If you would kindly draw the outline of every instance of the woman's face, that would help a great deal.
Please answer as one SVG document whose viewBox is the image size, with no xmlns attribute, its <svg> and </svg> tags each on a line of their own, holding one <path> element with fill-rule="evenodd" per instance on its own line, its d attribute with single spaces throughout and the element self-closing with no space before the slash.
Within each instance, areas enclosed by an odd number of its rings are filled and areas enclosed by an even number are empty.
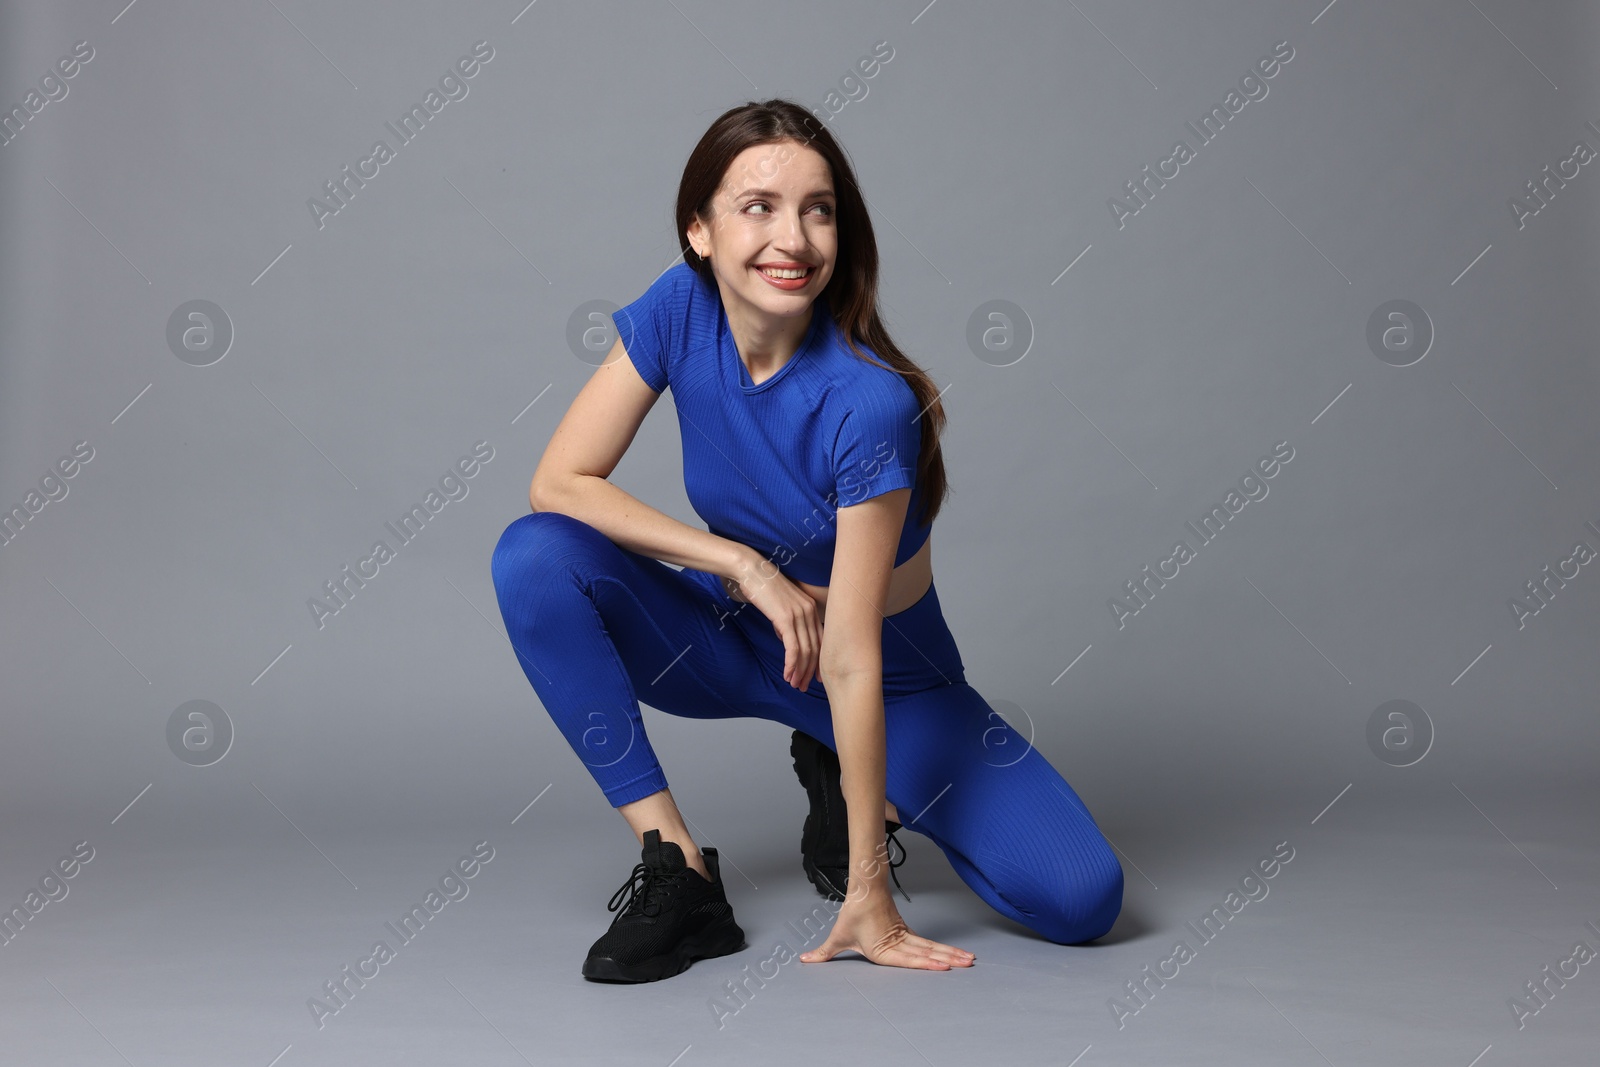
<svg viewBox="0 0 1600 1067">
<path fill-rule="evenodd" d="M 831 279 L 837 253 L 836 203 L 831 174 L 825 159 L 813 149 L 791 141 L 749 147 L 732 161 L 712 202 L 710 220 L 694 219 L 687 232 L 694 251 L 708 260 L 724 294 L 732 294 L 765 313 L 785 317 L 803 313 Z M 788 277 L 798 270 L 806 272 L 799 279 Z"/>
</svg>

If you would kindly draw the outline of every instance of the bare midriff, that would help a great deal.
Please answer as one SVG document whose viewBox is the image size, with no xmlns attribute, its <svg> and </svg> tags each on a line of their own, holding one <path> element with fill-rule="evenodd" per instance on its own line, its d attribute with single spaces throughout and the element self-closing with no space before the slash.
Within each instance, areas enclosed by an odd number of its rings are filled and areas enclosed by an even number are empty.
<svg viewBox="0 0 1600 1067">
<path fill-rule="evenodd" d="M 931 558 L 931 535 L 912 557 L 893 569 L 885 609 L 885 615 L 894 615 L 916 604 L 927 592 L 933 581 Z M 817 601 L 819 609 L 819 621 L 825 622 L 826 607 L 829 591 L 828 586 L 796 581 L 796 585 Z M 731 590 L 732 599 L 742 601 L 736 590 Z"/>
</svg>

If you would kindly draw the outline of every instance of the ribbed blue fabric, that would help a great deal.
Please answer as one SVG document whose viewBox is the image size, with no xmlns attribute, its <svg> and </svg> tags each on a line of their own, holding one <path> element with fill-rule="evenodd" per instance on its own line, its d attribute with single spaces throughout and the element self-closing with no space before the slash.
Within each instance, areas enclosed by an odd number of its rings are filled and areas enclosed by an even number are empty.
<svg viewBox="0 0 1600 1067">
<path fill-rule="evenodd" d="M 909 384 L 896 372 L 858 358 L 846 345 L 822 295 L 813 302 L 809 328 L 801 347 L 769 379 L 753 383 L 734 342 L 718 289 L 681 260 L 656 279 L 644 294 L 613 314 L 625 350 L 644 381 L 657 393 L 671 387 L 681 432 L 685 490 L 694 509 L 712 533 L 756 549 L 790 579 L 828 586 L 836 540 L 835 511 L 896 489 L 913 488 L 894 563 L 910 559 L 929 537 L 930 527 L 918 521 L 924 495 L 915 475 L 921 441 L 920 406 Z"/>
<path fill-rule="evenodd" d="M 826 687 L 817 679 L 803 692 L 783 681 L 784 645 L 769 620 L 754 607 L 731 600 L 716 574 L 669 565 L 621 547 L 586 522 L 558 512 L 536 512 L 513 520 L 498 541 L 490 564 L 502 616 L 522 668 L 550 716 L 614 807 L 666 789 L 667 779 L 646 735 L 639 700 L 674 715 L 704 719 L 753 716 L 801 730 L 836 750 Z M 1121 909 L 1124 884 L 1121 864 L 1078 795 L 1049 762 L 971 687 L 933 586 L 917 603 L 883 622 L 883 659 L 886 793 L 906 827 L 933 839 L 966 884 L 996 911 L 1063 945 L 1092 939 L 1107 933 Z"/>
</svg>

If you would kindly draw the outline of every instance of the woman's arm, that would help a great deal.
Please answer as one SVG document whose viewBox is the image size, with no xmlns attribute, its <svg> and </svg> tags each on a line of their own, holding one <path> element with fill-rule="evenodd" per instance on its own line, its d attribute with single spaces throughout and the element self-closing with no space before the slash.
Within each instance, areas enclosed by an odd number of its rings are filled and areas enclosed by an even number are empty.
<svg viewBox="0 0 1600 1067">
<path fill-rule="evenodd" d="M 532 478 L 529 495 L 532 510 L 566 513 L 596 528 L 618 545 L 649 557 L 724 576 L 739 575 L 762 563 L 759 554 L 749 547 L 683 523 L 647 505 L 607 480 L 628 448 L 647 413 L 660 396 L 644 382 L 619 338 L 603 363 L 576 396 L 552 436 Z"/>
<path fill-rule="evenodd" d="M 885 760 L 886 749 L 882 681 L 882 627 L 895 557 L 911 493 L 904 487 L 836 511 L 837 535 L 818 672 L 828 693 L 841 772 L 841 785 L 848 813 L 851 896 L 887 896 L 884 856 Z"/>
<path fill-rule="evenodd" d="M 882 626 L 896 551 L 912 489 L 902 487 L 838 510 L 836 545 L 822 645 L 822 677 L 828 693 L 848 818 L 850 869 L 846 899 L 824 943 L 798 957 L 804 962 L 822 962 L 849 948 L 878 964 L 933 970 L 972 965 L 973 956 L 967 951 L 914 934 L 902 919 L 886 886 L 884 818 L 886 745 L 882 685 Z"/>
</svg>

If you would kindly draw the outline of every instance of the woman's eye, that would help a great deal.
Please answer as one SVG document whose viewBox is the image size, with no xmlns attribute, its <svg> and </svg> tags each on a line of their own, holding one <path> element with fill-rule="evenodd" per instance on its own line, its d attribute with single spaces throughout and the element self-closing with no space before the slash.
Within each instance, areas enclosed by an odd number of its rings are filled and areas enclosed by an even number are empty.
<svg viewBox="0 0 1600 1067">
<path fill-rule="evenodd" d="M 768 206 L 763 202 L 754 202 L 746 206 L 746 211 L 752 211 L 757 208 L 765 208 Z"/>
<path fill-rule="evenodd" d="M 822 209 L 826 217 L 832 217 L 834 213 L 834 209 L 830 205 L 824 204 L 819 204 L 815 206 Z"/>
</svg>

